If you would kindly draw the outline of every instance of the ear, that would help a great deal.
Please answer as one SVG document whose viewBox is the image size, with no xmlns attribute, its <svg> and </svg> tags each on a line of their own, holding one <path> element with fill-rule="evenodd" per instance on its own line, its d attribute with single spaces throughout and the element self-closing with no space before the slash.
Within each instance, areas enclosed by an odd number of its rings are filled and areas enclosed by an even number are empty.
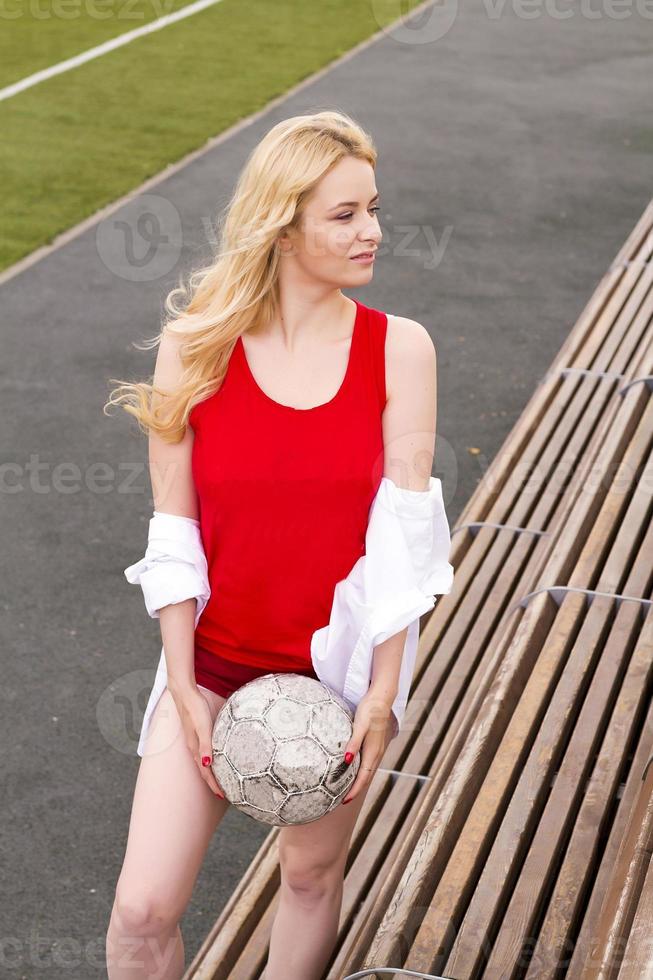
<svg viewBox="0 0 653 980">
<path fill-rule="evenodd" d="M 296 231 L 290 226 L 286 226 L 277 236 L 275 240 L 275 244 L 277 251 L 283 255 L 293 254 L 295 247 L 295 243 Z"/>
</svg>

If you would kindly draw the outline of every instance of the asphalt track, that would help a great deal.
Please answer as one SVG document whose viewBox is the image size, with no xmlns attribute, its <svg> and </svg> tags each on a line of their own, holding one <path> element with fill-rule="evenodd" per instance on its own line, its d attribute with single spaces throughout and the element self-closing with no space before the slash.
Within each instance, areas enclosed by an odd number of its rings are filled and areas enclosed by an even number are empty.
<svg viewBox="0 0 653 980">
<path fill-rule="evenodd" d="M 350 111 L 374 134 L 380 153 L 378 175 L 386 249 L 376 265 L 374 281 L 358 298 L 381 309 L 418 319 L 430 329 L 439 353 L 437 465 L 452 525 L 605 271 L 651 197 L 653 142 L 651 119 L 653 22 L 632 5 L 623 20 L 609 16 L 610 6 L 557 5 L 573 15 L 557 18 L 543 3 L 538 19 L 520 17 L 509 3 L 494 18 L 480 2 L 459 8 L 447 31 L 423 14 L 413 35 L 399 42 L 387 31 L 146 191 L 151 197 L 127 203 L 9 279 L 2 285 L 2 637 L 3 917 L 0 977 L 88 979 L 105 976 L 103 944 L 116 879 L 122 862 L 136 771 L 137 712 L 143 709 L 159 648 L 157 625 L 147 619 L 140 591 L 127 584 L 122 571 L 142 554 L 151 510 L 144 440 L 123 412 L 111 420 L 101 413 L 110 377 L 144 377 L 153 359 L 130 346 L 157 331 L 164 295 L 205 247 L 206 224 L 225 201 L 244 158 L 270 125 L 291 114 L 334 106 Z M 268 830 L 230 812 L 214 837 L 183 924 L 188 963 Z M 439 35 L 422 44 L 429 28 Z"/>
</svg>

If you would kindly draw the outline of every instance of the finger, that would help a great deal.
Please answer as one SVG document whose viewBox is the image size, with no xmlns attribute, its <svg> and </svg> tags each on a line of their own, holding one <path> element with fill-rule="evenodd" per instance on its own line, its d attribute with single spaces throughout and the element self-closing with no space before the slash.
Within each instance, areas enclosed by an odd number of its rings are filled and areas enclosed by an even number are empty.
<svg viewBox="0 0 653 980">
<path fill-rule="evenodd" d="M 355 799 L 358 794 L 358 784 L 356 781 L 350 791 L 342 801 L 342 806 L 350 802 Z"/>
<path fill-rule="evenodd" d="M 343 805 L 349 802 L 355 798 L 361 790 L 367 786 L 371 780 L 370 778 L 372 774 L 366 771 L 361 767 L 352 785 L 342 801 Z"/>
<path fill-rule="evenodd" d="M 342 802 L 343 805 L 350 802 L 358 796 L 359 792 L 367 786 L 370 780 L 359 774 L 348 792 Z"/>
<path fill-rule="evenodd" d="M 223 799 L 225 798 L 224 792 L 218 783 L 210 766 L 205 768 L 200 762 L 199 766 L 201 775 L 209 787 L 213 794 Z"/>
<path fill-rule="evenodd" d="M 224 799 L 224 794 L 222 790 L 219 786 L 212 769 L 213 749 L 210 737 L 205 734 L 199 737 L 199 751 L 200 763 L 203 777 L 214 794 Z"/>
<path fill-rule="evenodd" d="M 352 735 L 345 746 L 344 753 L 344 760 L 347 765 L 351 764 L 361 749 L 367 730 L 364 725 L 354 720 Z"/>
<path fill-rule="evenodd" d="M 371 757 L 368 751 L 361 760 L 359 770 L 353 783 L 348 792 L 342 801 L 343 804 L 347 803 L 354 799 L 360 791 L 369 785 L 372 781 L 375 772 L 378 768 L 381 758 L 377 753 Z"/>
<path fill-rule="evenodd" d="M 198 760 L 201 773 L 212 793 L 222 799 L 226 797 L 216 779 L 212 768 L 213 756 L 213 744 L 212 739 L 214 723 L 209 708 L 208 703 L 204 697 L 204 706 L 205 712 L 202 721 L 197 720 L 195 725 L 198 743 Z"/>
<path fill-rule="evenodd" d="M 204 769 L 202 775 L 213 794 L 218 798 L 225 799 L 225 795 L 221 787 L 216 780 L 214 775 L 210 769 Z"/>
</svg>

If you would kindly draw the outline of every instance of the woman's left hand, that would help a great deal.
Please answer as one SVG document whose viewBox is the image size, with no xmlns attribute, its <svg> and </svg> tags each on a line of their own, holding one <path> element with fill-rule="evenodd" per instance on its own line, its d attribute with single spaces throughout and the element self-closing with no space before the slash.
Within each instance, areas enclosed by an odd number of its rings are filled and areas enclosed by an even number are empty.
<svg viewBox="0 0 653 980">
<path fill-rule="evenodd" d="M 387 729 L 392 714 L 390 702 L 370 688 L 357 705 L 354 718 L 352 736 L 345 748 L 345 753 L 350 752 L 353 760 L 359 750 L 361 754 L 360 766 L 356 778 L 342 801 L 343 805 L 354 799 L 372 780 L 375 771 L 378 767 L 386 748 Z"/>
</svg>

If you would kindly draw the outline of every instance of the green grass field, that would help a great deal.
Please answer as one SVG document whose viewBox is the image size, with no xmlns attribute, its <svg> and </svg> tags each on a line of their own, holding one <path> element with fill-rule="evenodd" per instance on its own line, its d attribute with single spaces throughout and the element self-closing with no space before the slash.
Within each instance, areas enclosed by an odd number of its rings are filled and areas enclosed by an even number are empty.
<svg viewBox="0 0 653 980">
<path fill-rule="evenodd" d="M 3 177 L 3 235 L 0 244 L 0 268 L 4 269 L 117 198 L 276 97 L 419 4 L 417 0 L 318 0 L 225 0 L 196 14 L 0 102 L 0 126 L 3 136 L 0 158 Z M 2 0 L 4 10 L 26 10 L 19 18 L 5 19 L 0 44 L 2 87 L 184 6 L 152 7 L 145 3 L 103 3 L 99 9 L 113 14 L 104 20 L 92 15 L 93 7 L 64 0 L 35 8 L 52 14 L 38 18 L 17 0 Z M 66 21 L 61 13 L 70 9 L 80 16 Z"/>
</svg>

